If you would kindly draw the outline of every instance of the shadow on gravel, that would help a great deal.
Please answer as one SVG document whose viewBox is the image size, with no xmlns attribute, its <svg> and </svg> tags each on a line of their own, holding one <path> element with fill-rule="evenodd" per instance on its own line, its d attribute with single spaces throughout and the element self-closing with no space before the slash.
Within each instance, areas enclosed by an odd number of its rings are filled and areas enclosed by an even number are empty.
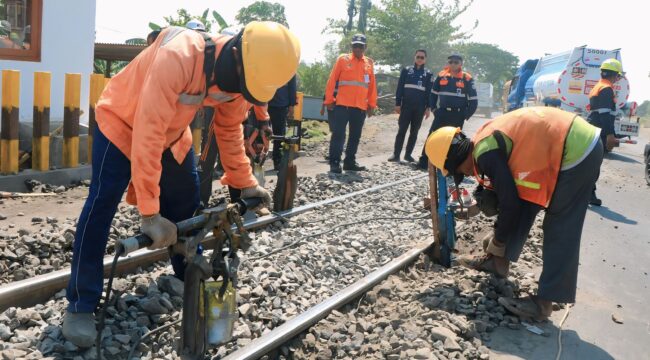
<svg viewBox="0 0 650 360">
<path fill-rule="evenodd" d="M 594 212 L 600 215 L 609 220 L 620 223 L 631 225 L 635 225 L 638 223 L 636 220 L 630 219 L 625 216 L 614 211 L 605 206 L 599 206 L 601 207 L 594 206 L 590 206 L 589 209 Z"/>
<path fill-rule="evenodd" d="M 556 325 L 550 322 L 545 323 L 536 323 L 535 325 L 544 330 L 545 336 L 534 334 L 525 330 L 513 330 L 502 327 L 497 328 L 491 335 L 491 341 L 485 343 L 490 349 L 490 359 L 511 359 L 544 360 L 555 359 L 558 351 L 558 329 Z M 594 344 L 588 342 L 580 338 L 578 334 L 573 330 L 563 330 L 562 335 L 562 353 L 560 359 L 579 359 L 604 360 L 615 359 L 608 352 Z"/>
<path fill-rule="evenodd" d="M 610 152 L 605 155 L 605 159 L 615 160 L 624 162 L 629 163 L 634 163 L 641 164 L 641 162 L 635 159 L 625 155 L 618 153 L 614 153 Z"/>
<path fill-rule="evenodd" d="M 328 178 L 334 181 L 345 183 L 362 182 L 366 179 L 360 174 L 361 173 L 346 171 L 345 170 L 343 174 L 335 174 L 331 172 L 327 172 Z"/>
</svg>

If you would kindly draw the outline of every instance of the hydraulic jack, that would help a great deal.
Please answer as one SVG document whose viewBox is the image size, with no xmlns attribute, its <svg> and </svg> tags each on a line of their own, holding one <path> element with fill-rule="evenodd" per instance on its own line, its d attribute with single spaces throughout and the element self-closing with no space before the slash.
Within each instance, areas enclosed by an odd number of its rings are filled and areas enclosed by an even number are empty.
<svg viewBox="0 0 650 360">
<path fill-rule="evenodd" d="M 244 228 L 241 216 L 250 208 L 254 208 L 261 203 L 261 199 L 245 199 L 232 204 L 223 204 L 217 207 L 203 210 L 195 217 L 177 223 L 178 235 L 178 242 L 170 248 L 171 254 L 183 254 L 186 260 L 180 345 L 179 353 L 182 359 L 187 360 L 203 359 L 207 349 L 230 341 L 234 324 L 237 318 L 237 312 L 235 288 L 237 283 L 237 270 L 239 265 L 238 250 L 246 251 L 251 245 L 251 240 Z M 138 249 L 151 245 L 153 240 L 142 234 L 137 236 L 118 241 L 116 257 L 126 255 Z M 199 251 L 199 244 L 214 251 L 208 256 Z M 113 273 L 109 281 L 106 297 L 109 299 Z M 211 230 L 212 236 L 208 241 L 206 237 Z M 100 326 L 103 322 L 103 314 Z"/>
</svg>

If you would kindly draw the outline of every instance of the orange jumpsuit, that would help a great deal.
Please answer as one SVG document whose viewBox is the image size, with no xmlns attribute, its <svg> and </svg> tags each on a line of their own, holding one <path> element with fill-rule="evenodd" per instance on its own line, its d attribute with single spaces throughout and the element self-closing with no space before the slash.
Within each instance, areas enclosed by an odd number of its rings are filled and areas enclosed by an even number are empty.
<svg viewBox="0 0 650 360">
<path fill-rule="evenodd" d="M 216 85 L 209 88 L 205 97 L 205 78 L 203 70 L 205 41 L 198 32 L 173 27 L 164 30 L 152 45 L 147 48 L 109 82 L 96 107 L 97 124 L 100 130 L 131 162 L 132 176 L 127 197 L 128 202 L 137 206 L 142 215 L 159 213 L 159 205 L 161 165 L 160 160 L 163 152 L 170 147 L 176 161 L 181 164 L 193 143 L 189 126 L 196 112 L 203 106 L 214 106 L 214 128 L 225 172 L 221 183 L 240 189 L 257 185 L 244 149 L 244 143 L 241 123 L 251 105 L 238 93 L 227 93 L 220 90 Z M 217 56 L 231 36 L 213 36 Z"/>
</svg>

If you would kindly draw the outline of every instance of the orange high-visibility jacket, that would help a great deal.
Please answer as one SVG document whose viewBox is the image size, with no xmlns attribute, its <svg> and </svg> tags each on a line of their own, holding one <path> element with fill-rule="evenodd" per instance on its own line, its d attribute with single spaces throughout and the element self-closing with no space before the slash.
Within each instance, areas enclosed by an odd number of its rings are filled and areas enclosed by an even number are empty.
<svg viewBox="0 0 650 360">
<path fill-rule="evenodd" d="M 361 59 L 357 59 L 353 54 L 344 54 L 339 56 L 334 66 L 329 78 L 326 89 L 324 104 L 329 105 L 335 103 L 342 106 L 353 107 L 365 110 L 369 107 L 373 108 L 377 108 L 377 91 L 374 70 L 373 60 L 365 56 Z M 338 81 L 338 91 L 335 101 L 334 92 Z"/>
<path fill-rule="evenodd" d="M 472 141 L 475 145 L 487 137 L 493 135 L 496 130 L 500 131 L 510 139 L 513 145 L 508 161 L 508 166 L 515 181 L 520 198 L 544 207 L 548 206 L 555 188 L 561 167 L 565 145 L 565 141 L 576 114 L 549 107 L 528 107 L 507 113 L 483 125 L 477 132 Z M 483 182 L 475 162 L 474 169 L 478 182 Z"/>
<path fill-rule="evenodd" d="M 126 201 L 137 206 L 142 215 L 151 215 L 159 212 L 161 164 L 162 153 L 169 147 L 178 163 L 182 163 L 192 145 L 192 136 L 188 127 L 200 106 L 213 106 L 215 110 L 214 119 L 214 128 L 225 173 L 220 182 L 239 189 L 257 185 L 245 152 L 242 128 L 241 124 L 250 106 L 240 93 L 225 93 L 213 85 L 205 96 L 204 54 L 205 42 L 202 36 L 197 32 L 176 27 L 171 27 L 162 31 L 154 43 L 142 52 L 109 82 L 96 107 L 97 123 L 103 133 L 131 162 L 131 181 Z M 231 36 L 215 36 L 216 57 Z"/>
</svg>

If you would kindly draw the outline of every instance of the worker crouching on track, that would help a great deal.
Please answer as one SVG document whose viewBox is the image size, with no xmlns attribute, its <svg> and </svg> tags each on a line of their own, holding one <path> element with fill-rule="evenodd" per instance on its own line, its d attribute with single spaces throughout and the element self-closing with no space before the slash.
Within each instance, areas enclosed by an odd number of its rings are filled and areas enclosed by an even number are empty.
<svg viewBox="0 0 650 360">
<path fill-rule="evenodd" d="M 152 249 L 163 249 L 177 242 L 175 222 L 192 217 L 199 204 L 198 180 L 189 126 L 196 112 L 204 104 L 215 108 L 215 131 L 225 171 L 222 183 L 241 190 L 241 198 L 263 198 L 269 206 L 271 195 L 257 184 L 245 153 L 241 123 L 251 103 L 262 104 L 271 99 L 276 89 L 285 84 L 294 75 L 298 65 L 300 49 L 297 38 L 283 26 L 272 22 L 250 22 L 237 36 L 215 36 L 177 27 L 164 29 L 156 40 L 109 82 L 96 107 L 98 129 L 94 135 L 92 179 L 88 197 L 79 218 L 74 242 L 71 275 L 67 290 L 68 306 L 62 329 L 65 337 L 77 346 L 90 347 L 97 335 L 93 313 L 102 295 L 103 259 L 112 220 L 125 190 L 128 185 L 127 202 L 137 205 L 142 218 L 141 231 L 153 240 Z M 176 256 L 171 259 L 176 275 L 182 278 L 183 258 Z"/>
<path fill-rule="evenodd" d="M 396 101 L 395 112 L 399 114 L 398 127 L 398 132 L 395 139 L 394 150 L 393 154 L 387 161 L 399 162 L 402 149 L 407 131 L 410 126 L 410 132 L 407 143 L 404 156 L 404 160 L 408 162 L 416 162 L 412 157 L 412 152 L 415 146 L 419 129 L 424 118 L 430 117 L 429 100 L 432 83 L 432 74 L 429 70 L 425 68 L 427 53 L 424 49 L 418 49 L 415 54 L 414 65 L 402 69 L 399 80 L 396 92 Z"/>
<path fill-rule="evenodd" d="M 434 110 L 434 119 L 430 129 L 429 134 L 442 127 L 448 126 L 455 127 L 462 129 L 465 121 L 472 117 L 478 106 L 478 99 L 474 81 L 471 75 L 462 69 L 463 59 L 460 54 L 455 53 L 448 57 L 448 66 L 441 71 L 434 80 L 431 89 L 430 104 L 430 108 Z M 425 171 L 428 167 L 427 155 L 424 147 L 417 167 Z"/>
<path fill-rule="evenodd" d="M 593 125 L 601 128 L 601 139 L 606 151 L 611 151 L 618 141 L 615 136 L 615 114 L 617 110 L 615 94 L 613 87 L 614 84 L 623 77 L 623 71 L 622 64 L 617 59 L 607 59 L 602 64 L 600 68 L 601 72 L 601 78 L 591 91 L 589 95 L 589 108 L 590 112 L 588 118 L 589 122 Z M 590 205 L 601 206 L 602 202 L 596 195 L 596 188 L 595 186 L 590 201 Z"/>
<path fill-rule="evenodd" d="M 458 184 L 466 175 L 475 175 L 478 181 L 492 190 L 498 207 L 497 226 L 484 255 L 477 257 L 461 257 L 458 262 L 473 269 L 490 272 L 500 277 L 507 277 L 511 261 L 517 261 L 537 214 L 542 209 L 546 210 L 543 226 L 543 267 L 537 295 L 522 299 L 500 298 L 499 302 L 518 316 L 541 319 L 548 317 L 552 311 L 552 302 L 573 303 L 575 299 L 581 235 L 590 196 L 598 175 L 603 156 L 603 148 L 600 138 L 600 130 L 577 115 L 554 108 L 530 107 L 511 112 L 499 117 L 480 128 L 472 140 L 467 139 L 459 128 L 443 127 L 430 135 L 425 146 L 431 163 L 446 174 L 453 175 Z"/>
<path fill-rule="evenodd" d="M 364 55 L 366 48 L 366 37 L 362 34 L 357 34 L 352 37 L 352 53 L 339 56 L 330 75 L 326 89 L 324 102 L 327 107 L 328 111 L 334 111 L 334 115 L 329 153 L 330 171 L 337 174 L 342 173 L 340 162 L 345 141 L 346 128 L 349 123 L 349 132 L 343 169 L 347 171 L 362 171 L 367 169 L 356 162 L 356 155 L 366 116 L 371 116 L 377 105 L 377 91 L 374 70 L 374 64 L 372 60 Z M 335 97 L 334 93 L 338 83 L 338 90 Z"/>
</svg>

